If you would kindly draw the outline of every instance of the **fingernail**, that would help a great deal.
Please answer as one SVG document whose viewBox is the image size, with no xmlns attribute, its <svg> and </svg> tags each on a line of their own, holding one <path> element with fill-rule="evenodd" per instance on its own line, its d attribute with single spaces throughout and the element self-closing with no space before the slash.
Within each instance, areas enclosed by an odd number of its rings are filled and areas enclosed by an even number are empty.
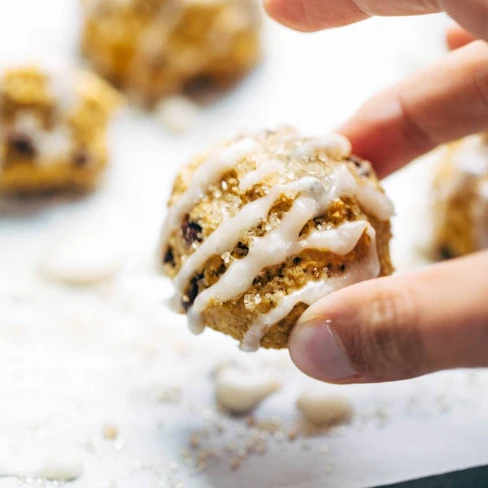
<svg viewBox="0 0 488 488">
<path fill-rule="evenodd" d="M 308 375 L 320 380 L 335 382 L 357 377 L 357 373 L 351 365 L 342 347 L 338 338 L 330 327 L 331 321 L 312 322 L 296 326 L 290 340 L 290 352 L 292 359 L 298 368 Z"/>
</svg>

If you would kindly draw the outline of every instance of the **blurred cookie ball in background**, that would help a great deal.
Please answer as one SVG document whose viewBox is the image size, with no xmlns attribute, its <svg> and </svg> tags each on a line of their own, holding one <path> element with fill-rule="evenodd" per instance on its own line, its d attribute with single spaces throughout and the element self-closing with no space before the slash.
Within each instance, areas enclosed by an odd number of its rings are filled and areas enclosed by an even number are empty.
<svg viewBox="0 0 488 488">
<path fill-rule="evenodd" d="M 488 135 L 480 134 L 463 139 L 447 146 L 442 154 L 442 158 L 436 173 L 434 185 L 434 204 L 433 211 L 434 233 L 433 240 L 435 257 L 444 259 L 464 255 L 488 248 Z"/>
<path fill-rule="evenodd" d="M 85 19 L 82 40 L 82 51 L 95 70 L 126 92 L 136 101 L 150 107 L 155 106 L 160 99 L 177 92 L 192 93 L 208 86 L 222 88 L 229 86 L 251 70 L 259 61 L 261 54 L 260 42 L 261 8 L 257 0 L 83 0 Z"/>
<path fill-rule="evenodd" d="M 112 114 L 120 102 L 119 95 L 103 80 L 89 72 L 66 69 L 53 70 L 37 66 L 27 66 L 7 70 L 0 75 L 0 191 L 8 193 L 40 193 L 59 190 L 86 191 L 92 189 L 99 179 L 108 162 L 107 127 Z"/>
<path fill-rule="evenodd" d="M 315 139 L 303 137 L 291 127 L 276 131 L 265 131 L 236 138 L 197 158 L 180 172 L 175 182 L 162 237 L 162 259 L 165 271 L 173 280 L 176 288 L 175 305 L 188 314 L 191 329 L 198 334 L 207 326 L 230 335 L 241 342 L 242 350 L 253 351 L 259 348 L 287 348 L 289 335 L 298 318 L 308 306 L 331 292 L 364 280 L 390 274 L 393 270 L 389 255 L 390 224 L 393 208 L 369 163 L 352 155 L 349 141 L 336 134 Z"/>
</svg>

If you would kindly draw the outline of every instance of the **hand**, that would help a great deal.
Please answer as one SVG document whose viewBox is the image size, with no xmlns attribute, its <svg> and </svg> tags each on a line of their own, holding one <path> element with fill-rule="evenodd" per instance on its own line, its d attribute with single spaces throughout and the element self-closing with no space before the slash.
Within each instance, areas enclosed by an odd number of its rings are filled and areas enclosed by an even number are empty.
<svg viewBox="0 0 488 488">
<path fill-rule="evenodd" d="M 378 279 L 349 287 L 333 294 L 310 307 L 299 320 L 290 338 L 290 353 L 296 365 L 305 373 L 320 380 L 341 384 L 389 381 L 409 378 L 444 369 L 488 366 L 488 251 L 473 256 L 433 266 L 420 272 Z M 420 72 L 370 100 L 339 131 L 351 139 L 355 153 L 374 162 L 379 176 L 385 176 L 440 144 L 471 134 L 488 130 L 488 44 L 479 39 L 488 40 L 488 0 L 266 0 L 267 11 L 279 21 L 297 30 L 308 31 L 340 26 L 363 20 L 374 15 L 413 15 L 445 11 L 465 28 L 455 27 L 448 34 L 448 46 L 455 50 L 433 66 Z"/>
</svg>

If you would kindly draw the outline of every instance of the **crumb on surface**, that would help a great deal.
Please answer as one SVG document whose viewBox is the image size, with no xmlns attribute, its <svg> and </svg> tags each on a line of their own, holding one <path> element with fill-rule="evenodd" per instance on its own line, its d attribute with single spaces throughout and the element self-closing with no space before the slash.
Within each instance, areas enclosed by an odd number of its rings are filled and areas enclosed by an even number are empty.
<svg viewBox="0 0 488 488">
<path fill-rule="evenodd" d="M 242 415 L 250 412 L 267 397 L 280 389 L 281 385 L 279 381 L 271 375 L 261 371 L 252 372 L 235 365 L 223 366 L 216 374 L 215 385 L 216 401 L 220 407 L 236 415 Z"/>
<path fill-rule="evenodd" d="M 104 439 L 109 440 L 116 440 L 119 434 L 119 429 L 116 425 L 112 424 L 104 424 L 102 428 L 102 435 Z"/>
<path fill-rule="evenodd" d="M 183 134 L 189 131 L 194 127 L 200 112 L 199 106 L 189 98 L 181 96 L 173 96 L 164 99 L 159 103 L 156 109 L 157 119 L 165 129 L 175 134 Z"/>
<path fill-rule="evenodd" d="M 323 427 L 332 427 L 343 424 L 349 423 L 353 419 L 354 411 L 351 402 L 346 396 L 329 393 L 325 391 L 315 391 L 311 389 L 301 393 L 297 400 L 297 407 L 301 412 L 306 420 L 316 426 Z"/>
</svg>

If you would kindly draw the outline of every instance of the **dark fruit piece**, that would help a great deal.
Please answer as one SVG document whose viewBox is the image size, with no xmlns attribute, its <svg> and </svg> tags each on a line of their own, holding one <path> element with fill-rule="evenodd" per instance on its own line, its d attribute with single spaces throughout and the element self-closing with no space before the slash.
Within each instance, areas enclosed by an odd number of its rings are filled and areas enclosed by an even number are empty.
<svg viewBox="0 0 488 488">
<path fill-rule="evenodd" d="M 455 256 L 451 249 L 450 248 L 446 246 L 442 246 L 439 251 L 440 257 L 442 260 L 446 260 L 453 259 Z"/>
<path fill-rule="evenodd" d="M 175 261 L 173 251 L 171 247 L 169 247 L 165 254 L 164 258 L 163 260 L 164 264 L 168 264 L 174 267 L 175 263 Z"/>
<path fill-rule="evenodd" d="M 23 134 L 15 133 L 10 133 L 7 138 L 7 142 L 11 151 L 16 155 L 20 157 L 25 158 L 31 159 L 35 157 L 36 151 L 32 139 L 28 136 Z"/>
<path fill-rule="evenodd" d="M 241 242 L 239 242 L 236 247 L 235 251 L 234 252 L 235 256 L 239 258 L 243 258 L 246 257 L 249 251 L 249 247 Z"/>
<path fill-rule="evenodd" d="M 189 246 L 195 242 L 202 242 L 203 238 L 202 231 L 202 227 L 194 222 L 190 222 L 188 215 L 181 226 L 183 236 L 185 243 Z"/>
<path fill-rule="evenodd" d="M 349 162 L 351 162 L 359 169 L 358 174 L 361 176 L 369 177 L 370 175 L 370 170 L 368 166 L 364 161 L 357 157 L 353 155 L 352 155 L 347 158 Z"/>
<path fill-rule="evenodd" d="M 203 278 L 203 274 L 199 274 L 194 276 L 191 281 L 186 293 L 182 299 L 182 306 L 186 313 L 190 309 L 199 293 L 199 289 L 198 282 Z"/>
<path fill-rule="evenodd" d="M 199 97 L 209 93 L 215 90 L 215 79 L 209 76 L 202 75 L 191 78 L 185 82 L 183 89 L 184 93 L 191 97 Z"/>
<path fill-rule="evenodd" d="M 76 167 L 86 167 L 90 161 L 90 157 L 88 153 L 85 151 L 80 151 L 75 154 L 73 158 L 73 162 Z"/>
</svg>

